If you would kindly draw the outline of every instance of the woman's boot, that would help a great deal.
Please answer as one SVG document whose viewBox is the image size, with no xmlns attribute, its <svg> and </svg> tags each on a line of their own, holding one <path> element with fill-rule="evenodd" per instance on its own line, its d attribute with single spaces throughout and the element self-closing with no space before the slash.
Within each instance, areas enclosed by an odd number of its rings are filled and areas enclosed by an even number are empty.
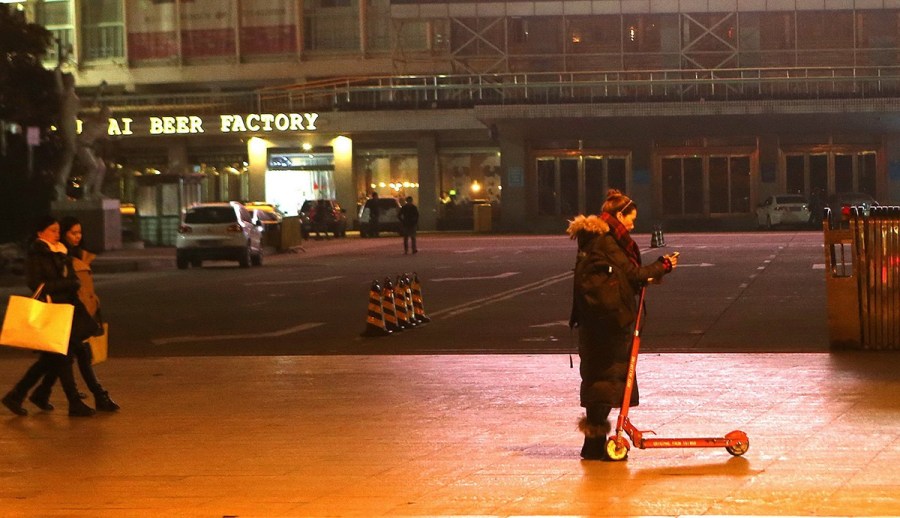
<svg viewBox="0 0 900 518">
<path fill-rule="evenodd" d="M 11 391 L 2 398 L 2 404 L 15 414 L 21 416 L 27 416 L 28 412 L 22 405 L 25 396 L 19 394 L 14 391 Z"/>
<path fill-rule="evenodd" d="M 96 410 L 107 412 L 114 412 L 119 410 L 120 406 L 110 399 L 107 391 L 102 391 L 95 394 L 95 403 Z"/>
<path fill-rule="evenodd" d="M 52 411 L 56 407 L 49 401 L 53 384 L 56 380 L 56 377 L 48 374 L 37 388 L 33 390 L 28 399 L 40 409 L 46 411 Z M 50 378 L 49 385 L 48 384 L 48 378 Z"/>
<path fill-rule="evenodd" d="M 581 457 L 586 460 L 610 460 L 606 450 L 607 435 L 611 428 L 609 422 L 605 420 L 602 424 L 590 423 L 587 417 L 582 417 L 578 424 L 578 428 L 585 436 L 583 446 L 581 452 Z"/>
</svg>

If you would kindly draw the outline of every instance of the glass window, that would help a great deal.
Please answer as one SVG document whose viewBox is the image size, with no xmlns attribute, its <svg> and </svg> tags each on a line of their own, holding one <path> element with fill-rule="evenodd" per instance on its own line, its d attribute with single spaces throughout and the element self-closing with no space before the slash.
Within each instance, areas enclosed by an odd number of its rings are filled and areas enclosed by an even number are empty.
<svg viewBox="0 0 900 518">
<path fill-rule="evenodd" d="M 684 209 L 684 214 L 701 214 L 704 212 L 703 203 L 703 196 L 704 192 L 703 183 L 703 161 L 701 157 L 684 158 L 683 172 L 684 171 L 684 185 L 683 189 Z"/>
<path fill-rule="evenodd" d="M 789 50 L 794 48 L 794 39 L 795 35 L 794 22 L 794 13 L 790 12 L 767 12 L 759 14 L 759 46 L 760 50 Z"/>
<path fill-rule="evenodd" d="M 573 217 L 578 214 L 579 210 L 578 203 L 578 179 L 579 159 L 575 158 L 567 158 L 559 160 L 559 166 L 560 172 L 559 176 L 560 190 L 560 213 L 564 216 L 569 217 Z"/>
<path fill-rule="evenodd" d="M 296 32 L 296 21 L 295 0 L 241 0 L 240 5 L 240 34 L 241 54 L 245 56 L 250 55 L 274 55 L 295 53 L 297 49 Z"/>
<path fill-rule="evenodd" d="M 73 51 L 74 41 L 74 15 L 71 8 L 71 3 L 67 0 L 47 0 L 37 5 L 36 13 L 37 23 L 43 25 L 53 34 L 54 42 L 45 57 L 45 61 L 55 63 L 59 61 L 59 46 L 63 49 L 64 53 Z"/>
<path fill-rule="evenodd" d="M 809 167 L 810 189 L 814 191 L 821 188 L 821 192 L 828 192 L 828 157 L 824 154 L 817 155 L 809 155 Z"/>
<path fill-rule="evenodd" d="M 877 49 L 882 48 L 895 48 L 898 40 L 898 23 L 900 16 L 900 11 L 894 10 L 862 10 L 857 12 L 857 46 L 861 48 Z"/>
<path fill-rule="evenodd" d="M 729 162 L 730 186 L 730 211 L 733 213 L 745 213 L 750 212 L 751 167 L 750 156 L 741 156 L 739 157 L 730 157 Z"/>
<path fill-rule="evenodd" d="M 627 15 L 623 17 L 623 48 L 625 52 L 656 52 L 661 50 L 661 21 L 658 15 Z"/>
<path fill-rule="evenodd" d="M 853 166 L 855 155 L 837 154 L 834 158 L 834 174 L 835 192 L 850 192 L 855 191 L 853 183 Z"/>
<path fill-rule="evenodd" d="M 391 48 L 391 36 L 390 32 L 393 25 L 390 16 L 390 4 L 388 0 L 367 0 L 366 16 L 367 38 L 367 49 L 374 51 L 389 51 Z"/>
<path fill-rule="evenodd" d="M 802 193 L 806 192 L 805 183 L 805 176 L 804 157 L 800 155 L 790 155 L 785 158 L 786 166 L 786 188 L 787 192 L 795 192 Z"/>
<path fill-rule="evenodd" d="M 124 57 L 124 41 L 125 35 L 124 16 L 122 0 L 94 0 L 81 3 L 82 10 L 84 49 L 83 55 L 86 60 L 92 60 Z"/>
<path fill-rule="evenodd" d="M 680 158 L 662 158 L 662 210 L 665 215 L 681 215 L 684 209 L 682 195 L 683 190 L 682 173 L 682 163 Z"/>
<path fill-rule="evenodd" d="M 563 52 L 563 18 L 558 16 L 514 18 L 509 21 L 511 26 L 509 44 L 509 50 L 511 54 L 558 54 Z M 486 36 L 498 48 L 502 48 L 502 24 L 493 25 L 497 30 L 495 39 L 490 31 Z M 493 20 L 481 20 L 482 23 L 487 23 Z"/>
<path fill-rule="evenodd" d="M 141 1 L 139 9 L 129 9 L 127 13 L 128 19 L 127 27 L 128 33 L 128 60 L 133 61 L 177 60 L 179 53 L 177 27 L 177 14 L 175 2 L 159 2 Z"/>
<path fill-rule="evenodd" d="M 360 47 L 360 41 L 358 0 L 320 0 L 316 2 L 306 2 L 303 6 L 308 6 L 304 11 L 304 46 L 307 51 L 357 51 Z"/>
<path fill-rule="evenodd" d="M 797 13 L 797 26 L 803 30 L 797 30 L 797 46 L 801 49 L 842 49 L 853 48 L 854 41 L 853 37 L 854 33 L 852 11 L 804 11 Z"/>
<path fill-rule="evenodd" d="M 537 159 L 538 195 L 538 215 L 556 215 L 556 160 L 552 158 L 546 159 Z"/>
<path fill-rule="evenodd" d="M 858 190 L 870 194 L 874 196 L 876 192 L 876 152 L 864 152 L 859 155 L 858 180 Z"/>
<path fill-rule="evenodd" d="M 567 19 L 567 35 L 566 40 L 567 52 L 574 53 L 619 52 L 621 43 L 621 20 L 619 16 L 582 16 Z"/>
<path fill-rule="evenodd" d="M 584 166 L 585 172 L 585 212 L 588 214 L 599 214 L 606 197 L 606 192 L 604 184 L 603 164 L 604 160 L 600 157 L 586 157 Z"/>
</svg>

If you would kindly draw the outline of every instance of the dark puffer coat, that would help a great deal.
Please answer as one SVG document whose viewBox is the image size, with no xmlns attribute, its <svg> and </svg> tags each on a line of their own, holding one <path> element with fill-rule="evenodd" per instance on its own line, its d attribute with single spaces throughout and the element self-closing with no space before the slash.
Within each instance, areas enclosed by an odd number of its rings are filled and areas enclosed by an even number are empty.
<svg viewBox="0 0 900 518">
<path fill-rule="evenodd" d="M 602 406 L 616 408 L 621 407 L 630 353 L 630 342 L 637 311 L 637 295 L 641 285 L 651 278 L 660 278 L 670 269 L 662 258 L 646 266 L 634 264 L 613 236 L 607 223 L 597 216 L 578 216 L 570 225 L 567 232 L 579 245 L 574 277 L 573 304 L 570 325 L 579 329 L 579 354 L 581 361 L 580 371 L 582 380 L 580 394 L 581 406 L 588 408 Z M 636 382 L 630 404 L 635 407 L 639 401 Z"/>
<path fill-rule="evenodd" d="M 71 259 L 65 254 L 51 251 L 47 243 L 36 239 L 29 250 L 26 262 L 26 282 L 32 291 L 36 290 L 40 284 L 44 284 L 41 299 L 46 301 L 46 296 L 50 296 L 53 303 L 60 303 L 73 304 L 78 300 L 77 295 L 80 284 L 72 267 Z"/>
</svg>

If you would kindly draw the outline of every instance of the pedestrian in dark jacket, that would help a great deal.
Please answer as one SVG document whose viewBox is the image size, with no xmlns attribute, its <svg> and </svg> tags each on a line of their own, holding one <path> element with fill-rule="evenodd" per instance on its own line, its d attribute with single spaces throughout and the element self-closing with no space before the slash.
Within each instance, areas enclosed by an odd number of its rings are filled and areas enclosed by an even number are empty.
<svg viewBox="0 0 900 518">
<path fill-rule="evenodd" d="M 417 253 L 417 246 L 416 235 L 419 216 L 418 208 L 413 204 L 413 198 L 410 196 L 405 199 L 406 203 L 400 209 L 398 213 L 398 218 L 402 224 L 403 238 L 404 254 L 408 254 L 410 241 L 413 255 Z"/>
<path fill-rule="evenodd" d="M 67 248 L 67 254 L 71 258 L 73 269 L 80 284 L 78 296 L 88 313 L 98 324 L 98 331 L 102 330 L 102 320 L 99 301 L 93 286 L 93 276 L 90 265 L 96 256 L 81 247 L 83 235 L 81 222 L 75 217 L 66 217 L 62 219 L 60 231 L 63 243 Z M 83 342 L 77 345 L 71 345 L 80 373 L 88 388 L 94 396 L 97 410 L 112 412 L 119 410 L 120 406 L 114 402 L 99 381 L 92 366 L 92 351 L 88 342 Z M 33 403 L 43 410 L 48 411 L 55 409 L 50 400 L 51 391 L 58 375 L 52 371 L 47 373 L 29 398 Z"/>
<path fill-rule="evenodd" d="M 600 215 L 579 216 L 570 222 L 567 232 L 572 240 L 577 240 L 578 250 L 574 276 L 573 303 L 570 326 L 578 329 L 581 384 L 580 389 L 580 404 L 587 411 L 578 424 L 585 437 L 581 455 L 583 459 L 608 460 L 605 449 L 606 437 L 611 428 L 608 418 L 611 408 L 620 408 L 623 397 L 630 353 L 631 333 L 638 309 L 636 297 L 641 286 L 649 280 L 658 280 L 677 265 L 677 256 L 664 256 L 646 266 L 642 265 L 640 250 L 630 236 L 637 214 L 637 205 L 628 197 L 614 189 L 609 191 Z M 629 403 L 634 407 L 639 401 L 636 383 Z"/>
<path fill-rule="evenodd" d="M 35 240 L 31 246 L 26 261 L 26 282 L 33 292 L 43 285 L 41 298 L 55 303 L 72 304 L 75 308 L 68 351 L 69 355 L 41 352 L 39 358 L 28 370 L 24 376 L 2 400 L 2 404 L 15 414 L 24 416 L 29 412 L 21 406 L 30 389 L 48 372 L 53 372 L 60 380 L 69 403 L 69 416 L 84 417 L 93 415 L 96 411 L 82 402 L 75 384 L 72 366 L 75 349 L 97 329 L 77 295 L 80 286 L 66 248 L 60 241 L 60 225 L 55 218 L 47 216 L 39 222 Z"/>
</svg>

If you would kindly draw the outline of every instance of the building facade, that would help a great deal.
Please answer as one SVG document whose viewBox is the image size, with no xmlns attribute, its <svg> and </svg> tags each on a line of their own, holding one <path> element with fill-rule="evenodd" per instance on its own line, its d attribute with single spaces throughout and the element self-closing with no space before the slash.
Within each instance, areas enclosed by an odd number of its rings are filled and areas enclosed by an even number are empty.
<svg viewBox="0 0 900 518">
<path fill-rule="evenodd" d="M 86 115 L 102 103 L 113 108 L 106 159 L 116 165 L 106 192 L 127 201 L 175 214 L 191 201 L 236 199 L 267 200 L 293 214 L 306 198 L 335 198 L 350 212 L 369 194 L 417 198 L 424 228 L 464 228 L 471 223 L 473 205 L 492 204 L 495 230 L 560 232 L 567 217 L 599 210 L 608 188 L 620 188 L 639 202 L 643 225 L 661 223 L 670 228 L 752 228 L 757 204 L 771 194 L 795 192 L 823 200 L 837 192 L 862 191 L 889 205 L 900 196 L 900 0 L 581 0 L 559 1 L 255 0 L 38 0 L 20 3 L 30 18 L 51 28 L 60 44 L 50 57 L 75 74 Z M 158 182 L 168 190 L 151 204 L 135 186 Z"/>
</svg>

